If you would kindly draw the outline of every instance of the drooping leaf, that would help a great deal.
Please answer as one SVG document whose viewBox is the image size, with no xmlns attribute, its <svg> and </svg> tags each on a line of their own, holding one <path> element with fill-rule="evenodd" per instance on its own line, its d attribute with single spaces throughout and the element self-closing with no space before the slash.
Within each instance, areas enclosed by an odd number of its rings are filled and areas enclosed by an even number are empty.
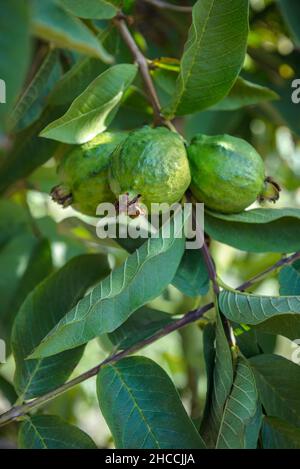
<svg viewBox="0 0 300 469">
<path fill-rule="evenodd" d="M 94 80 L 82 94 L 78 96 L 64 115 L 50 124 L 39 134 L 44 137 L 72 144 L 84 143 L 90 140 L 100 133 L 104 131 L 112 120 L 122 99 L 124 92 L 133 80 L 136 74 L 137 68 L 135 65 L 125 64 L 121 64 L 111 67 Z"/>
<path fill-rule="evenodd" d="M 171 102 L 164 111 L 169 117 L 193 113 L 209 107 L 216 103 L 226 96 L 234 83 L 240 71 L 244 61 L 246 49 L 248 30 L 248 0 L 198 0 L 193 7 L 192 23 L 181 61 L 180 72 L 177 82 L 176 91 Z"/>
<path fill-rule="evenodd" d="M 210 410 L 212 402 L 213 390 L 214 364 L 215 366 L 215 347 L 216 329 L 215 324 L 209 323 L 205 326 L 203 333 L 203 351 L 205 363 L 206 371 L 207 384 L 205 404 L 202 420 L 200 426 L 200 434 L 208 446 L 212 446 L 214 442 L 214 436 L 210 434 L 211 423 L 209 418 L 210 414 Z"/>
<path fill-rule="evenodd" d="M 300 3 L 296 0 L 278 0 L 279 7 L 286 21 L 289 28 L 295 39 L 297 44 L 300 45 L 300 29 L 298 20 L 300 15 Z"/>
<path fill-rule="evenodd" d="M 201 250 L 191 250 L 187 249 L 185 252 L 175 276 L 173 280 L 172 284 L 183 293 L 188 296 L 194 297 L 207 294 L 209 287 L 209 278 Z"/>
<path fill-rule="evenodd" d="M 261 424 L 261 419 L 257 418 L 257 409 L 259 405 L 255 379 L 253 373 L 246 360 L 239 356 L 231 392 L 227 400 L 224 411 L 218 436 L 216 447 L 219 449 L 256 449 L 258 437 Z M 249 435 L 249 425 L 252 430 Z M 252 427 L 254 421 L 256 425 Z M 262 416 L 260 411 L 260 418 Z"/>
<path fill-rule="evenodd" d="M 107 366 L 100 370 L 97 379 L 97 391 L 100 408 L 112 433 L 117 449 L 162 449 L 205 448 L 204 443 L 186 412 L 181 402 L 177 392 L 172 382 L 166 373 L 152 360 L 142 357 L 129 357 Z"/>
<path fill-rule="evenodd" d="M 89 0 L 88 2 L 84 0 L 59 0 L 59 3 L 69 12 L 74 15 L 82 18 L 91 19 L 108 19 L 113 18 L 116 14 L 118 10 L 115 5 L 111 2 L 106 0 Z"/>
<path fill-rule="evenodd" d="M 280 97 L 274 91 L 266 87 L 247 81 L 240 77 L 238 78 L 227 96 L 221 101 L 213 107 L 214 110 L 229 111 L 236 110 L 246 106 L 253 105 L 257 104 L 263 101 L 277 100 Z"/>
<path fill-rule="evenodd" d="M 92 439 L 84 432 L 75 426 L 66 422 L 59 417 L 50 415 L 37 415 L 32 417 L 27 417 L 25 421 L 21 424 L 18 437 L 18 446 L 22 449 L 96 449 L 96 446 Z"/>
<path fill-rule="evenodd" d="M 32 358 L 49 356 L 85 343 L 97 336 L 113 331 L 126 321 L 132 313 L 159 295 L 172 280 L 182 257 L 185 243 L 183 235 L 183 226 L 189 213 L 183 215 L 180 211 L 175 214 L 170 227 L 166 223 L 162 228 L 159 237 L 152 237 L 131 255 L 126 260 L 122 266 L 116 269 L 73 308 L 41 342 L 31 356 Z"/>
<path fill-rule="evenodd" d="M 0 44 L 1 55 L 0 60 L 0 87 L 0 132 L 6 131 L 6 120 L 24 81 L 28 65 L 29 65 L 30 51 L 29 22 L 29 12 L 30 4 L 25 0 L 11 0 L 10 2 L 1 2 L 0 29 L 1 31 Z"/>
<path fill-rule="evenodd" d="M 24 121 L 27 113 L 29 113 L 31 107 L 38 102 L 42 95 L 44 102 L 45 98 L 44 91 L 53 70 L 57 64 L 58 55 L 57 50 L 49 50 L 38 70 L 27 87 L 18 100 L 9 117 L 9 126 L 12 130 L 16 127 L 20 130 L 19 124 Z M 23 127 L 27 127 L 40 116 L 43 109 L 43 105 L 38 103 L 36 106 L 36 110 L 34 118 L 30 120 L 27 116 L 26 125 L 23 124 Z"/>
<path fill-rule="evenodd" d="M 300 250 L 300 210 L 291 208 L 277 209 L 255 209 L 243 212 L 239 214 L 225 215 L 206 211 L 205 218 L 205 230 L 212 238 L 223 243 L 248 252 L 292 252 Z"/>
<path fill-rule="evenodd" d="M 130 316 L 121 326 L 111 333 L 108 334 L 108 337 L 115 347 L 119 349 L 125 349 L 142 340 L 146 339 L 165 326 L 173 322 L 173 320 L 170 314 L 166 313 L 146 307 L 142 307 Z"/>
<path fill-rule="evenodd" d="M 101 43 L 86 25 L 77 18 L 70 15 L 62 8 L 60 7 L 58 3 L 51 0 L 43 0 L 42 2 L 38 0 L 34 0 L 33 5 L 33 31 L 39 38 L 53 43 L 59 47 L 73 49 L 81 53 L 97 57 L 106 63 L 112 63 L 114 58 L 104 49 Z"/>
<path fill-rule="evenodd" d="M 15 321 L 12 336 L 12 347 L 16 363 L 16 369 L 14 381 L 17 392 L 25 398 L 31 398 L 42 394 L 64 383 L 82 356 L 83 347 L 79 347 L 74 350 L 63 353 L 47 359 L 33 360 L 25 360 L 28 354 L 38 345 L 41 340 L 77 302 L 83 295 L 87 289 L 109 271 L 106 259 L 103 255 L 82 255 L 71 260 L 61 269 L 47 278 L 39 285 L 33 291 L 26 299 L 20 309 Z"/>
<path fill-rule="evenodd" d="M 300 426 L 300 396 L 299 392 L 300 372 L 300 367 L 294 363 L 280 356 L 269 354 L 263 354 L 249 359 L 250 364 L 254 372 L 261 402 L 266 411 L 267 415 L 277 417 L 287 421 L 297 426 Z"/>
<path fill-rule="evenodd" d="M 226 317 L 232 321 L 239 323 L 254 324 L 258 324 L 268 319 L 277 315 L 282 315 L 292 313 L 300 313 L 300 296 L 267 296 L 257 295 L 235 291 L 223 290 L 220 295 L 219 300 L 220 307 Z"/>
<path fill-rule="evenodd" d="M 288 422 L 274 417 L 265 417 L 263 422 L 262 435 L 262 444 L 264 449 L 300 449 L 300 429 Z"/>
<path fill-rule="evenodd" d="M 233 381 L 233 366 L 231 352 L 225 334 L 221 318 L 219 313 L 217 313 L 215 356 L 212 390 L 211 404 L 206 416 L 205 434 L 207 439 L 206 441 L 209 447 L 214 447 L 217 441 L 219 430 L 221 423 L 225 405 L 228 397 L 230 393 Z"/>
</svg>

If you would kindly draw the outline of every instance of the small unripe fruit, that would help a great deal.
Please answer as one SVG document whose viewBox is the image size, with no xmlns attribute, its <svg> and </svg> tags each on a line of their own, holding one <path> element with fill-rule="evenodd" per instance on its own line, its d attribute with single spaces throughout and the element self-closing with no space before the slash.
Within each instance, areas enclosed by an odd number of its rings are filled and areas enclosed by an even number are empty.
<svg viewBox="0 0 300 469">
<path fill-rule="evenodd" d="M 111 192 L 108 179 L 108 169 L 112 152 L 125 139 L 127 134 L 124 132 L 111 133 L 107 132 L 96 137 L 88 143 L 72 147 L 63 157 L 60 162 L 58 168 L 58 174 L 61 180 L 61 184 L 53 188 L 51 194 L 53 199 L 64 207 L 71 205 L 77 210 L 86 215 L 95 216 L 97 207 L 100 203 L 109 202 L 113 203 L 115 200 L 115 195 Z"/>
</svg>

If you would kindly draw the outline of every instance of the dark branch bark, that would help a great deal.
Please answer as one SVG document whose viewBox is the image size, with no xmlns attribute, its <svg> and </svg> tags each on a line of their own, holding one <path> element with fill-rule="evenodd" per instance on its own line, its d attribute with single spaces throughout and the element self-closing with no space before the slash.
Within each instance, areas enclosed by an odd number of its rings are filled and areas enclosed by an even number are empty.
<svg viewBox="0 0 300 469">
<path fill-rule="evenodd" d="M 127 26 L 124 16 L 118 15 L 113 21 L 120 33 L 123 39 L 130 51 L 138 67 L 146 89 L 149 100 L 153 109 L 154 117 L 154 125 L 164 125 L 170 128 L 170 130 L 174 130 L 174 128 L 170 122 L 164 119 L 164 118 L 161 114 L 161 107 L 153 82 L 150 74 L 149 69 L 148 63 L 146 58 L 143 54 L 138 47 L 131 34 Z"/>
</svg>

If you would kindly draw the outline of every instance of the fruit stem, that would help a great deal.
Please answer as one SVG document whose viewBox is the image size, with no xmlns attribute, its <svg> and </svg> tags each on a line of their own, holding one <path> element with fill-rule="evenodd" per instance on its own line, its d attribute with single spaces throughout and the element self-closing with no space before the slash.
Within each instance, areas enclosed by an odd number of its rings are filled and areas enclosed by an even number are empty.
<svg viewBox="0 0 300 469">
<path fill-rule="evenodd" d="M 259 195 L 258 200 L 261 203 L 267 201 L 275 203 L 279 200 L 280 196 L 281 189 L 280 185 L 271 177 L 269 176 L 265 178 L 264 183 L 264 188 L 263 192 Z"/>
<path fill-rule="evenodd" d="M 72 194 L 69 189 L 65 186 L 61 185 L 56 185 L 58 186 L 53 187 L 50 193 L 52 200 L 63 206 L 63 208 L 65 208 L 69 206 L 73 203 L 73 198 Z"/>
</svg>

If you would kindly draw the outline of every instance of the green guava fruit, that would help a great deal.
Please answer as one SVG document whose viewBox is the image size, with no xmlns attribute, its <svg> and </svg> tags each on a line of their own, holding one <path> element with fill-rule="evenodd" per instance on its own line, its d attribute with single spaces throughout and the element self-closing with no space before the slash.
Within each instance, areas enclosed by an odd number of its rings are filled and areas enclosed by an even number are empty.
<svg viewBox="0 0 300 469">
<path fill-rule="evenodd" d="M 58 174 L 62 183 L 52 189 L 51 194 L 53 199 L 64 207 L 71 205 L 75 209 L 86 215 L 95 216 L 97 207 L 100 203 L 109 202 L 113 203 L 115 200 L 115 195 L 111 192 L 108 179 L 108 169 L 112 153 L 121 142 L 125 140 L 127 134 L 124 132 L 111 133 L 107 132 L 97 136 L 92 140 L 86 144 L 74 146 L 64 154 L 58 166 Z"/>
<path fill-rule="evenodd" d="M 209 136 L 198 134 L 192 140 L 188 148 L 188 154 L 192 176 L 191 191 L 197 200 L 202 202 L 213 211 L 230 214 L 241 212 L 256 200 L 262 201 L 267 200 L 275 202 L 279 198 L 280 186 L 270 177 L 266 178 L 263 160 L 254 148 L 244 140 L 227 135 Z"/>
<path fill-rule="evenodd" d="M 144 204 L 150 211 L 152 203 L 166 203 L 170 205 L 179 201 L 190 184 L 191 178 L 185 145 L 183 139 L 176 133 L 171 131 L 164 127 L 153 128 L 146 126 L 129 133 L 125 141 L 117 147 L 112 156 L 109 172 L 110 186 L 117 198 L 121 195 L 127 195 L 129 205 L 132 209 L 140 204 Z"/>
</svg>

